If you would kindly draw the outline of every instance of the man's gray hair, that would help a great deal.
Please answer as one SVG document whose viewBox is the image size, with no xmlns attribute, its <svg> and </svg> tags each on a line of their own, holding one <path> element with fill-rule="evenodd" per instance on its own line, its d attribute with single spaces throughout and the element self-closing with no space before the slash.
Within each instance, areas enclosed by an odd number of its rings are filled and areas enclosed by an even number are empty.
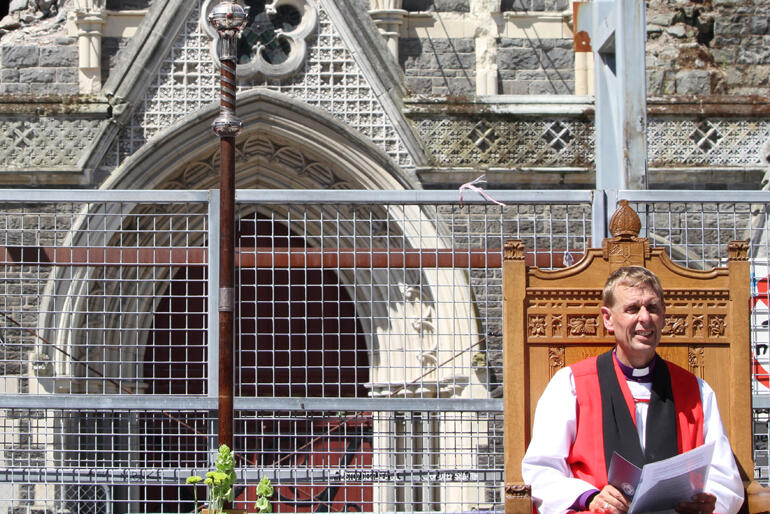
<svg viewBox="0 0 770 514">
<path fill-rule="evenodd" d="M 654 291 L 662 302 L 664 301 L 663 289 L 657 276 L 646 268 L 639 266 L 626 266 L 618 269 L 611 273 L 605 284 L 602 295 L 602 301 L 604 306 L 611 307 L 615 304 L 615 288 L 619 283 L 628 287 L 633 287 L 648 286 Z"/>
</svg>

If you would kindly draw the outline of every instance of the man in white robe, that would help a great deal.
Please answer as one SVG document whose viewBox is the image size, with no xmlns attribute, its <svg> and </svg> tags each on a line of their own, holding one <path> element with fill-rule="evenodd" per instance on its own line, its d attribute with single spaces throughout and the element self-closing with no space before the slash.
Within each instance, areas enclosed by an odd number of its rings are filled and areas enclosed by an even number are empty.
<svg viewBox="0 0 770 514">
<path fill-rule="evenodd" d="M 567 367 L 554 374 L 537 405 L 531 441 L 522 464 L 523 480 L 532 486 L 532 495 L 536 507 L 544 514 L 578 511 L 622 513 L 628 510 L 631 501 L 611 485 L 597 484 L 575 477 L 570 464 L 571 455 L 578 431 L 578 396 L 573 368 Z M 603 293 L 602 317 L 606 329 L 615 335 L 616 343 L 612 356 L 616 369 L 620 371 L 633 397 L 636 431 L 631 437 L 638 437 L 642 454 L 647 450 L 647 429 L 654 368 L 668 367 L 655 351 L 665 325 L 665 308 L 662 289 L 656 276 L 643 267 L 620 268 L 609 277 Z M 702 443 L 715 442 L 712 464 L 703 492 L 675 507 L 679 513 L 736 513 L 743 503 L 743 485 L 722 424 L 713 390 L 702 379 L 697 379 L 703 418 Z M 621 437 L 630 437 L 627 430 Z"/>
</svg>

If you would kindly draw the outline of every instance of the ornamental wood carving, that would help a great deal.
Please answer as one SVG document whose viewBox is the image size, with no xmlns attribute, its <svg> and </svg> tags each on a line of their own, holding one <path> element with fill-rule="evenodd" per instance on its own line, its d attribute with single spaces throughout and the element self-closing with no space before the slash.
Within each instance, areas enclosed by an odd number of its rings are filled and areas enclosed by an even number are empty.
<svg viewBox="0 0 770 514">
<path fill-rule="evenodd" d="M 558 370 L 562 369 L 565 365 L 566 360 L 565 358 L 566 354 L 564 346 L 553 346 L 548 349 L 550 376 L 552 377 Z"/>
<path fill-rule="evenodd" d="M 704 347 L 700 346 L 690 346 L 688 349 L 688 365 L 690 371 L 698 376 L 703 377 L 705 358 L 705 354 Z"/>
</svg>

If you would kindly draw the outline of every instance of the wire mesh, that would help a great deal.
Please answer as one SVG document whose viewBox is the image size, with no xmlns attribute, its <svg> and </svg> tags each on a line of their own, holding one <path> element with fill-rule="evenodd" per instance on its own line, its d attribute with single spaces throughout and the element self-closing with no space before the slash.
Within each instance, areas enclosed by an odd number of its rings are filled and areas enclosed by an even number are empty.
<svg viewBox="0 0 770 514">
<path fill-rule="evenodd" d="M 503 240 L 518 237 L 532 250 L 531 258 L 546 268 L 563 266 L 565 261 L 574 262 L 585 250 L 590 232 L 590 204 L 488 206 L 368 204 L 352 205 L 301 205 L 291 206 L 242 203 L 239 218 L 240 299 L 239 304 L 239 394 L 243 396 L 419 397 L 462 396 L 466 398 L 485 398 L 500 387 L 501 265 Z"/>
<path fill-rule="evenodd" d="M 523 239 L 529 262 L 553 269 L 577 262 L 591 242 L 593 205 L 585 199 L 536 201 L 496 191 L 506 206 L 441 200 L 427 192 L 409 201 L 389 202 L 376 192 L 363 193 L 353 202 L 327 201 L 324 192 L 311 192 L 302 201 L 276 202 L 242 194 L 237 207 L 236 448 L 239 479 L 236 507 L 253 510 L 256 483 L 265 475 L 275 484 L 274 510 L 281 512 L 354 511 L 490 511 L 502 509 L 502 246 L 506 239 Z M 211 469 L 216 437 L 216 382 L 210 382 L 216 358 L 208 332 L 214 328 L 210 295 L 218 286 L 210 272 L 209 242 L 218 240 L 218 224 L 207 201 L 178 200 L 183 195 L 158 192 L 155 199 L 94 200 L 6 202 L 0 206 L 2 317 L 0 332 L 2 459 L 0 466 L 0 511 L 39 510 L 83 512 L 192 512 L 194 486 L 184 485 L 185 477 Z M 645 235 L 657 246 L 666 246 L 676 263 L 701 268 L 724 263 L 729 239 L 750 239 L 752 264 L 756 477 L 768 479 L 767 311 L 768 253 L 766 206 L 740 202 L 636 202 Z"/>
<path fill-rule="evenodd" d="M 3 381 L 4 392 L 38 394 L 62 393 L 81 394 L 204 394 L 206 390 L 206 280 L 207 204 L 114 202 L 109 204 L 73 203 L 5 205 L 0 213 L 0 246 L 4 251 L 0 305 L 3 321 L 0 361 L 6 377 L 21 376 L 30 365 L 35 373 L 18 384 L 11 377 Z"/>
</svg>

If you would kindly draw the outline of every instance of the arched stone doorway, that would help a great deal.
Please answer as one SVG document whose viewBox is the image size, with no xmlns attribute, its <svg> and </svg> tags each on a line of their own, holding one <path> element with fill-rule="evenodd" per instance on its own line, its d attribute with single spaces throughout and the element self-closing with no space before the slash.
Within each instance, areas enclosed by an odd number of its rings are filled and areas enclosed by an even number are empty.
<svg viewBox="0 0 770 514">
<path fill-rule="evenodd" d="M 240 268 L 238 272 L 235 383 L 237 397 L 367 397 L 368 353 L 354 304 L 335 272 L 326 270 Z M 323 415 L 311 417 L 285 412 L 278 416 L 271 412 L 239 412 L 234 443 L 242 467 L 262 469 L 326 466 L 354 466 L 359 469 L 371 466 L 371 416 L 357 416 L 347 421 Z M 179 269 L 170 282 L 168 292 L 157 305 L 154 315 L 153 331 L 144 356 L 144 376 L 153 377 L 152 389 L 155 394 L 205 394 L 206 360 L 206 310 L 205 269 L 199 266 Z M 192 453 L 206 453 L 206 426 L 196 426 L 171 416 L 153 415 L 143 423 L 152 436 L 146 439 L 143 461 L 181 467 L 196 460 Z M 273 512 L 371 511 L 372 485 L 326 487 L 310 484 L 289 486 L 277 484 L 273 501 Z M 238 247 L 305 246 L 301 239 L 255 213 L 238 221 Z M 145 490 L 147 504 L 162 510 L 165 502 L 182 500 L 191 512 L 194 501 L 189 487 L 155 486 Z M 238 488 L 235 500 L 254 498 L 254 485 Z"/>
<path fill-rule="evenodd" d="M 366 393 L 373 397 L 413 397 L 478 398 L 486 392 L 476 378 L 469 351 L 454 359 L 456 348 L 466 341 L 479 341 L 467 276 L 461 271 L 436 268 L 395 273 L 389 269 L 361 270 L 373 277 L 374 287 L 362 287 L 356 280 L 356 270 L 345 270 L 335 275 L 339 303 L 343 293 L 356 300 L 353 305 L 357 333 L 364 333 L 356 342 L 356 351 L 365 343 L 367 380 L 372 383 Z M 245 94 L 238 111 L 249 129 L 237 139 L 237 187 L 268 189 L 409 189 L 410 179 L 380 150 L 338 121 L 278 94 L 260 91 Z M 218 186 L 218 145 L 207 129 L 216 112 L 213 106 L 211 110 L 180 122 L 127 160 L 105 184 L 108 189 L 209 189 Z M 461 469 L 474 457 L 472 449 L 462 446 L 461 439 L 440 439 L 439 433 L 488 432 L 484 426 L 436 419 L 410 422 L 433 431 L 428 437 L 418 430 L 408 430 L 398 412 L 386 412 L 372 429 L 381 435 L 371 439 L 376 458 L 372 465 L 381 467 L 410 465 L 390 454 L 394 438 L 409 440 L 429 437 L 437 445 L 429 450 L 438 457 L 433 465 Z M 434 247 L 447 248 L 452 244 L 444 237 L 439 219 L 422 215 L 419 205 L 401 206 L 403 216 L 389 226 L 402 248 L 419 248 L 424 237 Z M 74 305 L 85 302 L 88 292 L 81 283 L 88 271 L 55 282 L 52 296 L 68 299 Z M 475 487 L 460 484 L 445 487 L 431 502 L 434 507 L 452 496 L 454 504 L 475 505 L 480 501 Z M 277 215 L 286 218 L 296 207 L 277 202 L 269 208 L 241 201 L 239 218 Z M 374 486 L 372 503 L 380 510 L 394 510 L 399 500 L 392 484 Z M 46 320 L 44 326 L 83 326 L 82 308 L 72 308 L 63 313 L 50 308 L 54 320 Z M 139 327 L 150 322 L 159 306 L 157 296 L 143 295 L 134 321 Z M 310 236 L 333 229 L 345 237 L 355 237 L 355 227 L 321 216 L 322 221 Z M 71 234 L 71 244 L 85 244 L 85 227 L 96 212 L 87 210 Z M 120 338 L 105 331 L 103 348 L 116 354 L 104 362 L 121 362 Z M 120 230 L 120 215 L 115 215 L 111 224 L 101 227 L 107 246 L 110 232 Z M 134 344 L 145 353 L 128 357 L 143 360 L 151 341 L 143 338 Z M 377 216 L 389 220 L 389 207 L 375 204 L 367 207 L 377 211 Z M 431 384 L 408 389 L 402 385 L 429 376 Z M 155 271 L 157 280 L 171 280 L 178 270 Z M 451 369 L 427 369 L 453 357 Z M 363 377 L 350 378 L 355 385 L 349 392 L 360 396 L 359 386 Z M 304 208 L 316 215 L 323 212 L 323 207 L 306 204 Z M 254 350 L 254 377 L 259 372 L 259 351 Z M 327 392 L 323 388 L 304 387 L 304 394 Z M 288 395 L 293 392 L 290 381 L 281 383 Z M 310 497 L 317 497 L 323 491 L 301 492 Z M 364 435 L 367 424 L 359 423 L 357 430 Z M 266 453 L 256 443 L 254 454 Z M 259 393 L 259 386 L 243 394 Z M 349 394 L 337 387 L 333 394 Z M 281 448 L 270 450 L 281 458 Z M 116 326 L 108 318 L 103 326 Z M 320 448 L 306 455 L 324 452 Z M 463 342 L 453 335 L 462 334 Z M 309 283 L 304 271 L 305 287 Z M 414 354 L 421 357 L 413 363 Z M 137 241 L 137 245 L 153 244 Z"/>
</svg>

